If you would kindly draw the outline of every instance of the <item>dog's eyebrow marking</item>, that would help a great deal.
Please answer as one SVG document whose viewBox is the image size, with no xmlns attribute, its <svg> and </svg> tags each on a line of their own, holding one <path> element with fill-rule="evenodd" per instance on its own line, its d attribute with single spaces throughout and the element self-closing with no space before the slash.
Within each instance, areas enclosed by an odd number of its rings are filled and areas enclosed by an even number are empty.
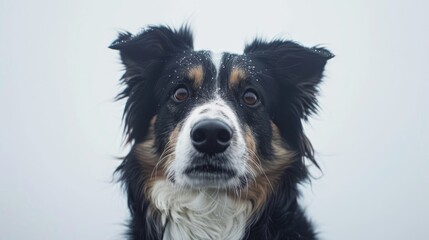
<svg viewBox="0 0 429 240">
<path fill-rule="evenodd" d="M 198 65 L 190 68 L 187 73 L 188 78 L 192 81 L 193 81 L 193 85 L 196 89 L 201 87 L 203 82 L 204 74 L 204 70 L 202 65 Z"/>
<path fill-rule="evenodd" d="M 232 71 L 230 72 L 229 79 L 229 87 L 232 88 L 238 86 L 239 82 L 245 79 L 246 78 L 246 74 L 245 70 L 239 67 L 233 67 Z"/>
</svg>

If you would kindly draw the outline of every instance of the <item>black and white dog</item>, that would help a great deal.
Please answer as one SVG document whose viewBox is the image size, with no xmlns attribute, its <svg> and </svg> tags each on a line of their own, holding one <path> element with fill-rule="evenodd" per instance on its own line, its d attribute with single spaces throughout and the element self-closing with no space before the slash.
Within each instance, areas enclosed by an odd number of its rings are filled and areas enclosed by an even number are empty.
<svg viewBox="0 0 429 240">
<path fill-rule="evenodd" d="M 121 33 L 109 48 L 119 50 L 126 71 L 121 80 L 125 87 L 118 97 L 127 99 L 124 112 L 125 131 L 132 149 L 117 169 L 120 179 L 126 188 L 131 216 L 128 235 L 132 240 L 153 239 L 226 239 L 230 240 L 249 239 L 316 239 L 315 231 L 298 204 L 298 184 L 309 178 L 304 159 L 309 159 L 317 166 L 310 141 L 305 136 L 302 123 L 317 107 L 316 97 L 326 61 L 334 56 L 327 49 L 316 47 L 308 48 L 291 41 L 277 40 L 269 42 L 257 39 L 245 47 L 243 54 L 222 53 L 214 54 L 209 51 L 194 51 L 191 31 L 186 27 L 175 30 L 165 26 L 151 26 L 139 34 Z"/>
</svg>

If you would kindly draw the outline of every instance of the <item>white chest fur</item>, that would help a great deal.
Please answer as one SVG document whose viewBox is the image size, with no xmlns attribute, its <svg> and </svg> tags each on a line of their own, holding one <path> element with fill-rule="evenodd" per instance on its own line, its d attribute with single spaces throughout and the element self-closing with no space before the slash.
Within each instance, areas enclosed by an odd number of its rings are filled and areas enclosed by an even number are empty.
<svg viewBox="0 0 429 240">
<path fill-rule="evenodd" d="M 249 202 L 236 202 L 229 198 L 224 192 L 217 190 L 199 190 L 177 189 L 171 183 L 164 181 L 158 181 L 151 190 L 151 197 L 155 207 L 161 211 L 162 215 L 163 223 L 166 223 L 164 235 L 164 240 L 188 240 L 192 239 L 199 240 L 213 239 L 238 240 L 242 238 L 250 215 L 251 205 Z"/>
</svg>

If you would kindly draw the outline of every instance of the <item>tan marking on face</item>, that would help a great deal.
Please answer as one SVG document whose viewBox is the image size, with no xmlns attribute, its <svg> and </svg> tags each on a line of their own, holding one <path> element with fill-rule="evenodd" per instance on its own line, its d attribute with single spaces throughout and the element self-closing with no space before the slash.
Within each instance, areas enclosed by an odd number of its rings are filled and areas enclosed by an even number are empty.
<svg viewBox="0 0 429 240">
<path fill-rule="evenodd" d="M 203 81 L 204 77 L 204 70 L 202 65 L 198 65 L 191 68 L 190 69 L 187 73 L 188 78 L 192 81 L 193 81 L 193 85 L 195 89 L 196 89 L 202 86 Z"/>
<path fill-rule="evenodd" d="M 246 77 L 246 73 L 244 69 L 238 67 L 234 67 L 231 72 L 229 78 L 229 87 L 232 88 L 238 86 L 239 82 L 245 79 Z"/>
<path fill-rule="evenodd" d="M 176 144 L 181 125 L 177 125 L 170 135 L 168 142 L 165 147 L 164 151 L 161 153 L 157 153 L 155 147 L 155 139 L 154 128 L 156 120 L 156 116 L 150 121 L 150 125 L 147 138 L 141 143 L 135 145 L 133 150 L 141 166 L 141 174 L 143 185 L 142 193 L 144 193 L 147 197 L 150 190 L 154 185 L 158 181 L 162 180 L 166 180 L 167 167 L 171 165 L 175 158 L 174 151 Z"/>
<path fill-rule="evenodd" d="M 273 160 L 265 160 L 257 154 L 257 145 L 255 137 L 248 126 L 245 130 L 245 138 L 246 146 L 249 152 L 248 164 L 248 168 L 253 178 L 249 180 L 248 186 L 244 187 L 239 195 L 233 197 L 239 200 L 250 201 L 252 204 L 252 214 L 257 213 L 263 206 L 267 199 L 275 190 L 280 181 L 285 169 L 293 162 L 294 154 L 292 151 L 286 149 L 286 146 L 281 137 L 278 129 L 272 122 L 271 126 L 272 130 L 272 139 L 271 143 L 273 150 Z M 232 192 L 229 194 L 237 194 Z"/>
</svg>

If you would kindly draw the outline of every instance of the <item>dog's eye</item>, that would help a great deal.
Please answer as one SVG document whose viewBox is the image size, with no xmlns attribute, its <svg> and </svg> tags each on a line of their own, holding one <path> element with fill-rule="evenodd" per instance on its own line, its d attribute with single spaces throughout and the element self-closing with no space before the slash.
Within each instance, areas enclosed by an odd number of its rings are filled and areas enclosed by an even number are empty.
<svg viewBox="0 0 429 240">
<path fill-rule="evenodd" d="M 259 103 L 259 99 L 255 92 L 251 90 L 247 90 L 243 95 L 243 99 L 244 103 L 250 106 L 253 106 Z"/>
<path fill-rule="evenodd" d="M 182 87 L 178 87 L 174 92 L 173 97 L 172 95 L 173 100 L 177 102 L 181 102 L 187 100 L 189 97 L 189 93 L 186 87 L 180 86 Z"/>
</svg>

